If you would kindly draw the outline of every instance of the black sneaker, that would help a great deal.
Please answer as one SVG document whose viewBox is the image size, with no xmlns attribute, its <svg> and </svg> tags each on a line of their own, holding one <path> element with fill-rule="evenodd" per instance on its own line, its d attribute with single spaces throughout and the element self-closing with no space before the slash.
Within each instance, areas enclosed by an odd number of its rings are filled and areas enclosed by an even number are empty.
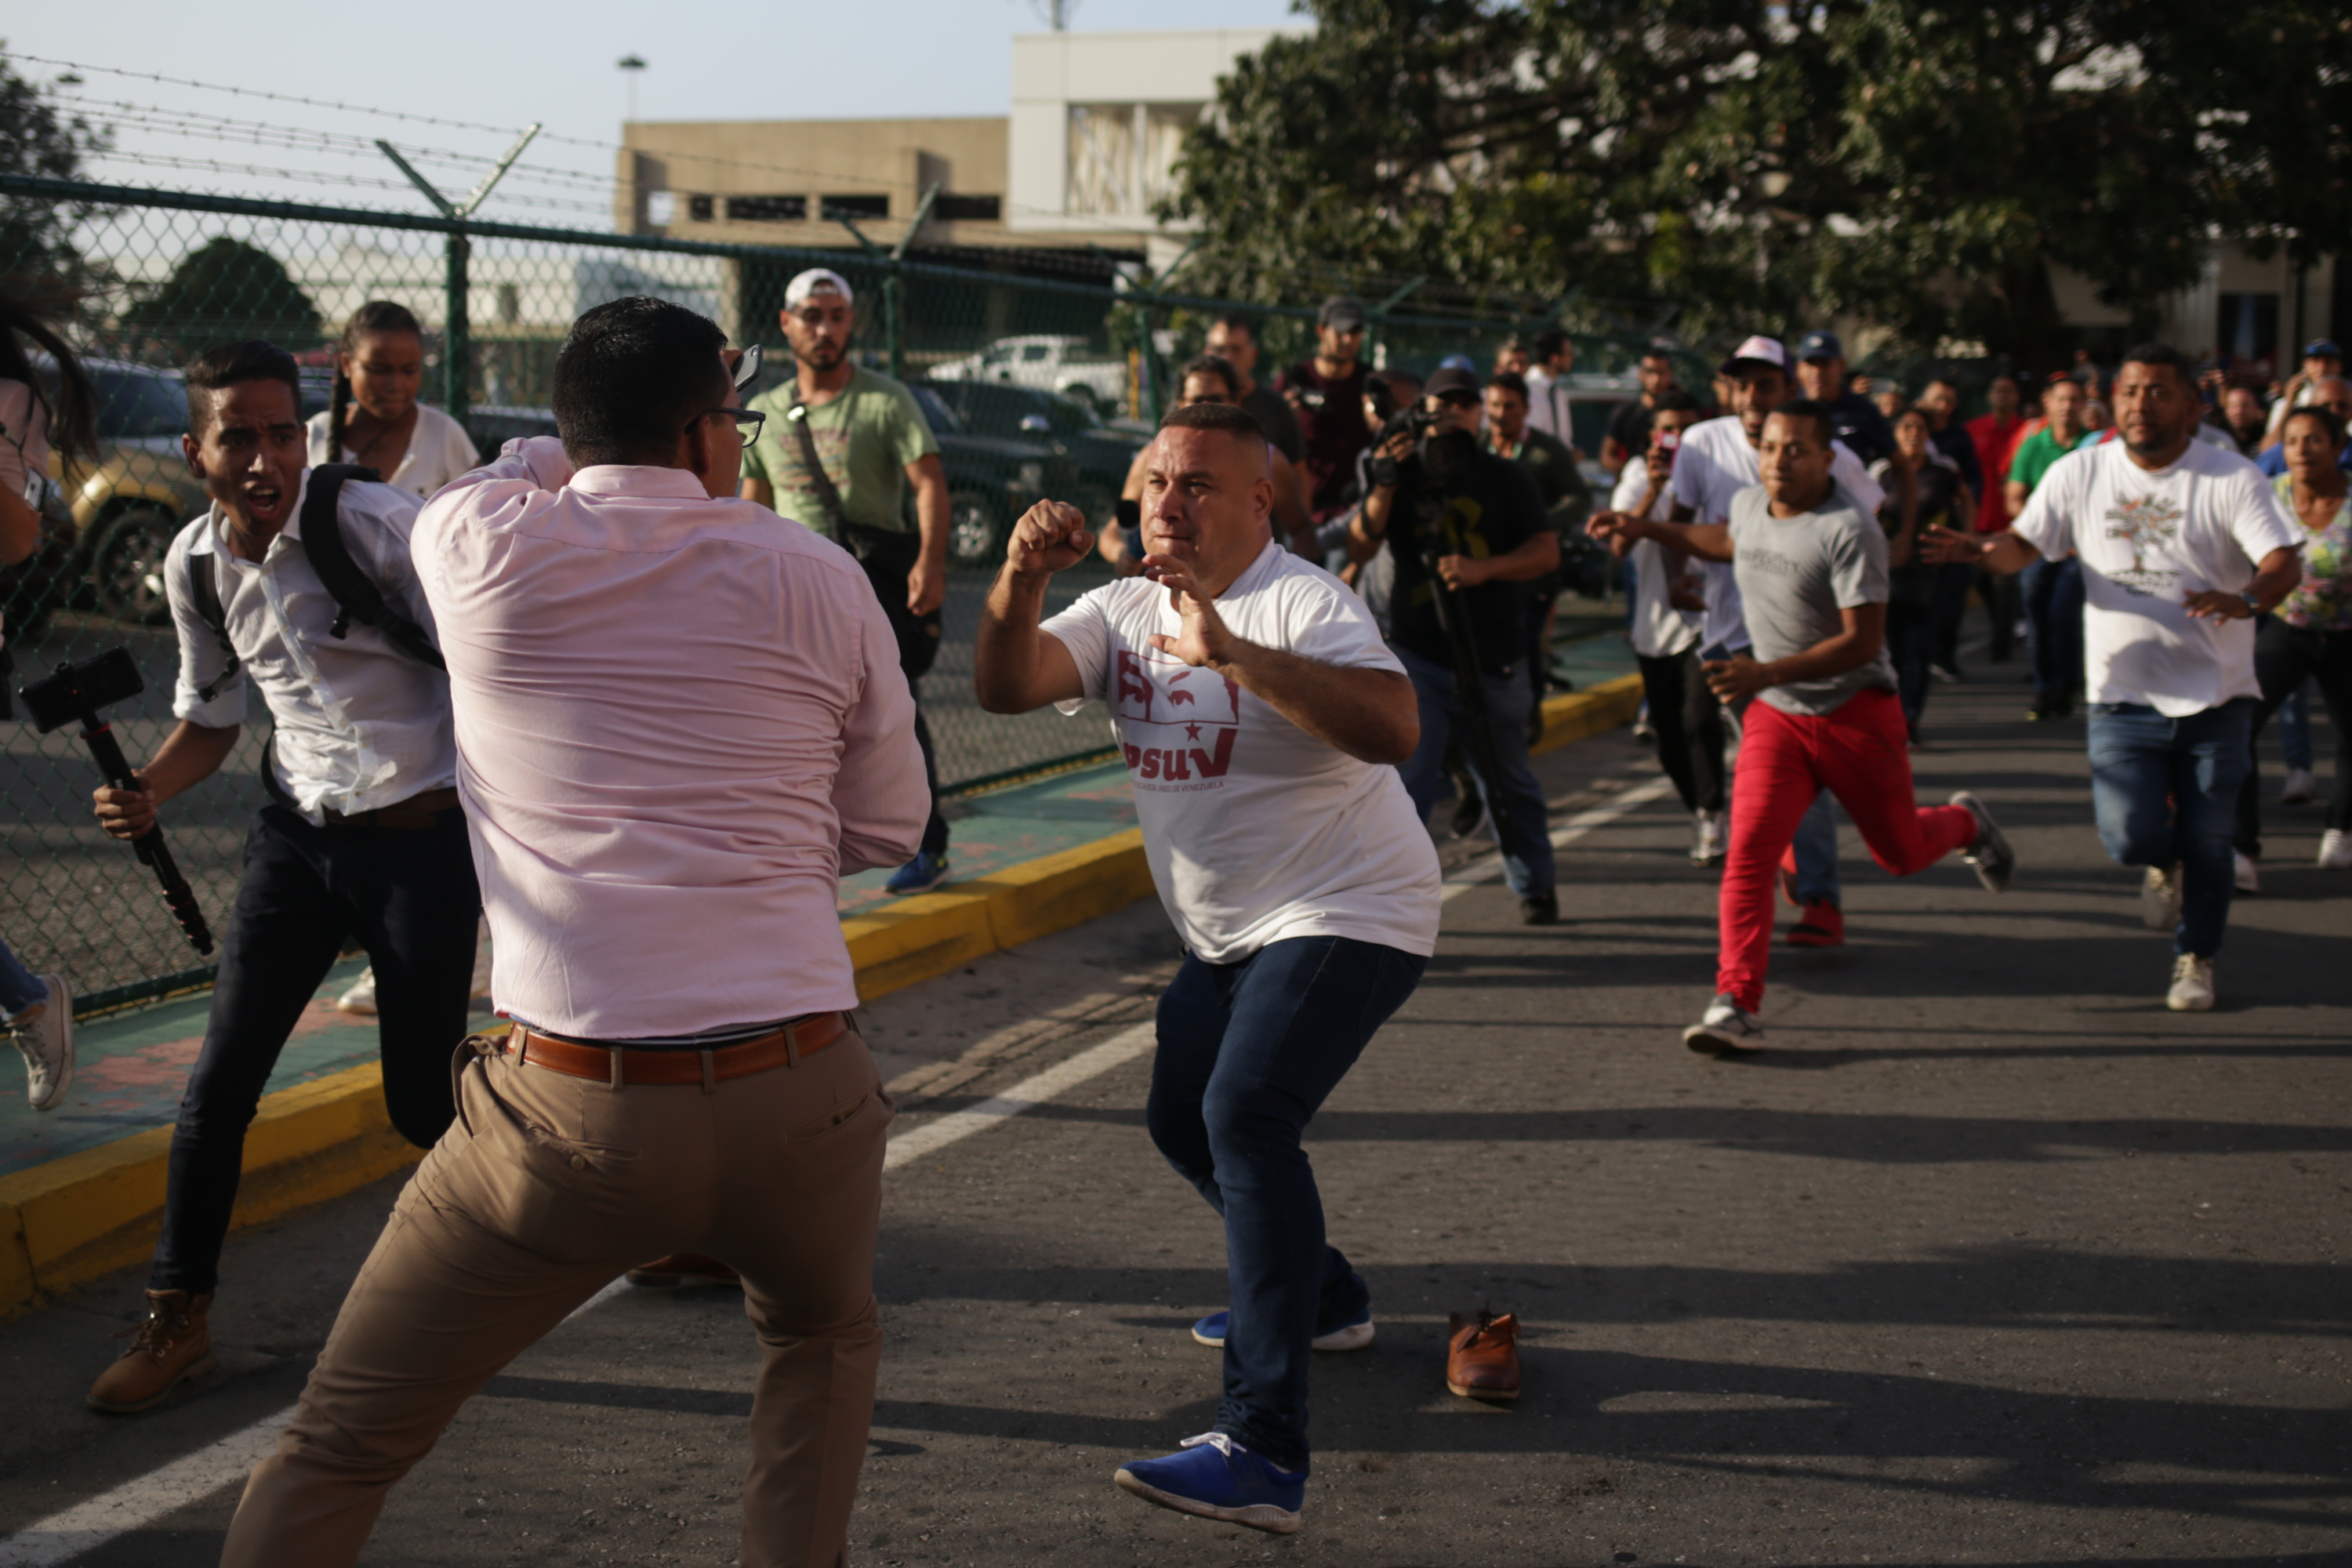
<svg viewBox="0 0 2352 1568">
<path fill-rule="evenodd" d="M 1974 869 L 1983 886 L 1995 893 L 2007 891 L 2011 882 L 2016 864 L 2014 853 L 2004 835 L 1982 803 L 1971 792 L 1960 791 L 1952 796 L 1949 804 L 1968 809 L 1977 819 L 1978 832 L 1974 842 L 1961 853 L 1961 858 Z"/>
<path fill-rule="evenodd" d="M 1539 895 L 1525 898 L 1520 900 L 1520 916 L 1524 925 L 1548 925 L 1557 923 L 1559 917 L 1558 902 L 1556 891 L 1548 891 Z"/>
</svg>

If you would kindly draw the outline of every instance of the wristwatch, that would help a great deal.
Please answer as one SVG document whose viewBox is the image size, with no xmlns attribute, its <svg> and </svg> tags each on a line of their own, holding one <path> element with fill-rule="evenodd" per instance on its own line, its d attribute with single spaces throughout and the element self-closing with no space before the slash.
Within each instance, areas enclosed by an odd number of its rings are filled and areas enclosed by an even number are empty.
<svg viewBox="0 0 2352 1568">
<path fill-rule="evenodd" d="M 2259 599 L 2254 592 L 2249 590 L 2241 592 L 2240 597 L 2246 606 L 2250 616 L 2257 616 L 2262 613 Z"/>
</svg>

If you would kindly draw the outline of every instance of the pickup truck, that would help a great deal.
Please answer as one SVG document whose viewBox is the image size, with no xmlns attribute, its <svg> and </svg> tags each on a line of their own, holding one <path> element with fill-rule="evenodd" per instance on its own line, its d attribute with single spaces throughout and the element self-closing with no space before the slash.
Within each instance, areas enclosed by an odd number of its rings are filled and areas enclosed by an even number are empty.
<svg viewBox="0 0 2352 1568">
<path fill-rule="evenodd" d="M 1008 383 L 1084 400 L 1104 414 L 1124 407 L 1129 400 L 1129 368 L 1123 361 L 1092 350 L 1085 337 L 1074 335 L 1035 334 L 1002 339 L 977 353 L 931 367 L 927 374 L 929 380 Z"/>
</svg>

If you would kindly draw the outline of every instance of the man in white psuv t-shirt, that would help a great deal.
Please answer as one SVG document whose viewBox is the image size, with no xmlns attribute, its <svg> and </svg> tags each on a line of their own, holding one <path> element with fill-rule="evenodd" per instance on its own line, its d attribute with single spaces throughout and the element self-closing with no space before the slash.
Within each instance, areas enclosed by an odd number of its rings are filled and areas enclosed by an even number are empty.
<svg viewBox="0 0 2352 1568">
<path fill-rule="evenodd" d="M 2208 1010 L 2214 1005 L 2213 958 L 2221 943 L 2233 889 L 2232 826 L 2236 795 L 2251 763 L 2251 719 L 2261 692 L 2253 667 L 2254 617 L 2273 608 L 2299 584 L 2301 536 L 2252 462 L 2194 439 L 2202 407 L 2182 355 L 2167 344 L 2147 343 L 2126 354 L 2114 388 L 2119 439 L 2066 455 L 2049 469 L 2009 532 L 1978 538 L 1939 531 L 1927 542 L 1930 560 L 1978 560 L 1996 573 L 2015 574 L 2035 561 L 2076 552 L 2084 572 L 2089 752 L 2097 826 L 2106 852 L 2122 866 L 2144 867 L 2143 915 L 2151 929 L 2175 931 L 2175 966 L 2167 1005 L 2174 1011 Z"/>
<path fill-rule="evenodd" d="M 1440 908 L 1438 860 L 1395 766 L 1413 754 L 1420 732 L 1414 689 L 1360 600 L 1334 578 L 1275 542 L 1267 445 L 1254 417 L 1231 405 L 1196 404 L 1170 414 L 1147 457 L 1141 532 L 1146 574 L 1095 589 L 1040 626 L 1049 576 L 1085 559 L 1094 541 L 1076 508 L 1044 501 L 1019 521 L 985 607 L 974 653 L 980 705 L 1000 713 L 1102 699 L 1115 714 L 1155 883 L 1188 955 L 1161 1000 L 1148 1123 L 1156 1145 L 1226 1220 L 1231 1307 L 1194 1325 L 1194 1337 L 1223 1349 L 1223 1396 L 1213 1428 L 1172 1455 L 1122 1467 L 1118 1484 L 1159 1506 L 1285 1534 L 1297 1529 L 1308 1463 L 1306 1402 L 1310 1348 L 1357 1350 L 1372 1340 L 1369 1287 L 1325 1237 L 1323 1214 L 1300 1131 L 1379 1027 L 1410 996 L 1435 944 Z"/>
</svg>

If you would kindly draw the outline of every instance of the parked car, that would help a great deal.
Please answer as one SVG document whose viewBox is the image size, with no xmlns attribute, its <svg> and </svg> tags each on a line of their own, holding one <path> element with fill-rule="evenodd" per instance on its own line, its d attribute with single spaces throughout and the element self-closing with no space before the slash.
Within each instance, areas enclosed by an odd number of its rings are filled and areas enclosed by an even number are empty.
<svg viewBox="0 0 2352 1568">
<path fill-rule="evenodd" d="M 1076 471 L 1069 456 L 1033 434 L 1016 437 L 973 434 L 933 386 L 918 383 L 909 386 L 940 445 L 950 497 L 950 560 L 961 565 L 985 566 L 1001 561 L 1012 523 L 1038 500 L 1075 493 Z"/>
<path fill-rule="evenodd" d="M 467 430 L 480 457 L 486 460 L 495 458 L 509 439 L 558 435 L 552 409 L 520 405 L 475 405 L 467 409 Z"/>
<path fill-rule="evenodd" d="M 933 367 L 928 374 L 930 381 L 1005 383 L 1085 399 L 1098 409 L 1123 407 L 1128 401 L 1129 369 L 1125 362 L 1093 350 L 1082 335 L 1034 334 L 1003 339 L 975 354 Z"/>
<path fill-rule="evenodd" d="M 1069 495 L 1055 498 L 1078 505 L 1091 521 L 1098 525 L 1110 516 L 1136 453 L 1149 441 L 1142 434 L 1109 426 L 1085 402 L 1034 388 L 985 382 L 949 381 L 932 389 L 958 416 L 966 429 L 977 435 L 1034 440 L 1050 445 L 1073 464 L 1077 489 Z"/>
<path fill-rule="evenodd" d="M 209 504 L 201 483 L 189 472 L 179 444 L 186 426 L 185 392 L 179 371 L 94 358 L 82 362 L 97 394 L 100 452 L 96 463 L 77 468 L 68 485 L 61 460 L 53 454 L 50 476 L 63 486 L 64 511 L 51 516 L 41 547 L 31 559 L 0 575 L 0 601 L 5 601 L 11 640 L 36 640 L 50 615 L 63 606 L 92 605 L 111 617 L 151 626 L 169 618 L 162 580 L 163 557 L 181 525 Z"/>
</svg>

